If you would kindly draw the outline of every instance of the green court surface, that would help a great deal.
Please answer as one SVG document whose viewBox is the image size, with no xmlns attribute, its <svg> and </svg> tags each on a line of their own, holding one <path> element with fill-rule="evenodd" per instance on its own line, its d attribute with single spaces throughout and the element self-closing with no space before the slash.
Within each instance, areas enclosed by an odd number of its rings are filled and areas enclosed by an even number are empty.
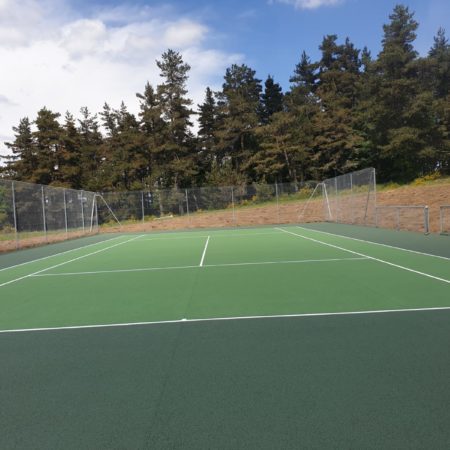
<svg viewBox="0 0 450 450">
<path fill-rule="evenodd" d="M 335 224 L 312 224 L 303 226 L 201 230 L 163 233 L 103 235 L 0 256 L 0 448 L 36 449 L 209 448 L 450 448 L 450 238 L 443 236 L 430 236 Z"/>
</svg>

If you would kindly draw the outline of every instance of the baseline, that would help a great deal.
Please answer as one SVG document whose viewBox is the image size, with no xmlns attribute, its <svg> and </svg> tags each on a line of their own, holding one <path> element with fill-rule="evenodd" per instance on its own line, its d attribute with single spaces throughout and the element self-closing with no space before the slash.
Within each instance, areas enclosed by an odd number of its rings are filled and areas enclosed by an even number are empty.
<svg viewBox="0 0 450 450">
<path fill-rule="evenodd" d="M 439 277 L 423 272 L 419 271 L 403 266 L 384 260 L 377 258 L 358 252 L 351 250 L 332 244 L 328 243 L 309 237 L 296 233 L 279 228 L 274 228 L 278 230 L 301 238 L 307 240 L 344 251 L 353 254 L 373 260 L 387 265 L 420 275 L 426 277 L 440 281 L 445 283 L 450 284 L 450 280 Z"/>
<path fill-rule="evenodd" d="M 399 313 L 430 312 L 435 311 L 450 311 L 450 307 L 428 307 L 424 308 L 397 309 L 387 310 L 348 311 L 340 312 L 307 313 L 276 315 L 235 316 L 226 317 L 187 319 L 186 318 L 170 320 L 123 323 L 84 325 L 57 327 L 27 328 L 23 329 L 18 329 L 0 330 L 0 334 L 33 332 L 52 331 L 77 330 L 82 329 L 111 328 L 158 325 L 173 324 L 202 323 L 203 322 L 228 321 L 249 320 L 280 319 L 322 317 L 336 316 L 367 315 Z"/>
</svg>

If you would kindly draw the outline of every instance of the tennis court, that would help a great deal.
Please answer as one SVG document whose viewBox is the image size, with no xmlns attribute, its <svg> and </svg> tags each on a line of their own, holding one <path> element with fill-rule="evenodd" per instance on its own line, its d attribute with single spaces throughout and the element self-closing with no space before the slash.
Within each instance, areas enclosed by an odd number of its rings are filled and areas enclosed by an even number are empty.
<svg viewBox="0 0 450 450">
<path fill-rule="evenodd" d="M 450 244 L 448 238 L 328 223 L 316 224 L 139 234 L 99 235 L 0 257 L 0 448 L 450 448 Z"/>
</svg>

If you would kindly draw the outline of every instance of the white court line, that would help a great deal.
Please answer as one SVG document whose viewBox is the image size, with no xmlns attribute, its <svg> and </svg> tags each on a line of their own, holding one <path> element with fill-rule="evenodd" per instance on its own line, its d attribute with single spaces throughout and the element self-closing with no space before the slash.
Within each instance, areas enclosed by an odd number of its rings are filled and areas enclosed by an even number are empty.
<svg viewBox="0 0 450 450">
<path fill-rule="evenodd" d="M 110 249 L 127 243 L 137 239 L 144 235 L 140 235 L 126 241 L 115 244 L 105 248 L 100 249 L 96 251 L 78 257 L 49 267 L 15 279 L 0 284 L 0 287 L 2 287 L 24 279 L 35 276 L 41 273 L 67 264 L 99 253 Z"/>
<path fill-rule="evenodd" d="M 0 269 L 0 272 L 10 269 L 26 265 L 32 263 L 48 259 L 57 256 L 69 253 L 96 245 L 110 241 L 123 237 L 123 235 L 119 236 L 118 236 L 108 239 L 83 246 L 72 249 L 47 256 L 28 261 Z"/>
<path fill-rule="evenodd" d="M 339 237 L 360 242 L 372 244 L 385 247 L 399 250 L 413 253 L 437 258 L 446 260 L 450 260 L 450 258 L 444 256 L 427 253 L 399 247 L 381 243 L 365 240 L 337 234 L 323 231 L 305 227 L 297 226 L 297 228 L 309 231 L 315 231 L 315 232 L 332 236 Z"/>
<path fill-rule="evenodd" d="M 296 233 L 279 228 L 274 228 L 281 231 L 301 238 L 307 240 L 314 242 L 337 249 L 360 256 L 391 266 L 426 277 L 440 281 L 445 283 L 450 284 L 450 280 L 442 278 L 423 272 L 419 271 L 403 266 L 396 264 L 377 258 L 358 252 L 347 249 L 346 248 L 331 244 L 309 237 Z"/>
<path fill-rule="evenodd" d="M 119 269 L 95 271 L 60 273 L 42 273 L 31 275 L 29 276 L 36 277 L 68 276 L 85 275 L 107 274 L 116 273 L 145 272 L 156 271 L 190 269 L 195 269 L 200 267 L 207 268 L 226 267 L 262 265 L 292 264 L 311 263 L 333 262 L 369 260 L 371 259 L 364 257 L 357 257 L 355 258 L 340 258 L 318 259 L 283 261 L 247 262 L 239 263 L 208 264 L 201 266 L 197 265 L 193 266 L 178 266 L 158 267 L 127 269 Z"/>
<path fill-rule="evenodd" d="M 427 307 L 425 308 L 395 309 L 387 310 L 352 311 L 340 312 L 308 313 L 272 315 L 238 316 L 227 317 L 188 319 L 185 318 L 173 320 L 138 322 L 106 324 L 52 327 L 0 330 L 0 333 L 23 333 L 28 332 L 51 331 L 77 330 L 84 329 L 109 328 L 129 327 L 172 324 L 179 324 L 194 323 L 227 321 L 250 320 L 281 319 L 322 317 L 337 316 L 370 315 L 396 313 L 402 313 L 425 312 L 450 310 L 450 307 Z"/>
<path fill-rule="evenodd" d="M 207 237 L 207 238 L 203 252 L 199 266 L 202 268 L 206 253 L 210 238 L 210 236 Z"/>
</svg>

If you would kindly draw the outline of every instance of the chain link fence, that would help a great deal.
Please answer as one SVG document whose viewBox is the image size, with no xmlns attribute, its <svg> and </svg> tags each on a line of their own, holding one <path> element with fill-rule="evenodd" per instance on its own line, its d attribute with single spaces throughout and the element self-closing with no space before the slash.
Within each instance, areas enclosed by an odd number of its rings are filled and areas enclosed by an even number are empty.
<svg viewBox="0 0 450 450">
<path fill-rule="evenodd" d="M 441 234 L 448 235 L 450 235 L 450 205 L 443 205 L 441 206 L 440 207 L 440 230 Z"/>
<path fill-rule="evenodd" d="M 375 169 L 370 168 L 325 180 L 321 183 L 313 182 L 265 184 L 255 184 L 238 186 L 99 193 L 73 190 L 0 179 L 0 250 L 9 250 L 62 240 L 97 232 L 100 226 L 104 231 L 120 229 L 132 231 L 211 227 L 225 227 L 314 222 L 324 221 L 427 232 L 428 211 L 427 207 L 395 206 L 377 206 Z M 442 231 L 447 233 L 450 228 L 450 206 L 441 210 Z"/>
<path fill-rule="evenodd" d="M 55 242 L 96 232 L 98 228 L 97 211 L 95 197 L 95 193 L 40 185 L 15 181 L 0 180 L 0 250 L 4 251 L 22 247 L 28 247 L 50 242 Z"/>
</svg>

